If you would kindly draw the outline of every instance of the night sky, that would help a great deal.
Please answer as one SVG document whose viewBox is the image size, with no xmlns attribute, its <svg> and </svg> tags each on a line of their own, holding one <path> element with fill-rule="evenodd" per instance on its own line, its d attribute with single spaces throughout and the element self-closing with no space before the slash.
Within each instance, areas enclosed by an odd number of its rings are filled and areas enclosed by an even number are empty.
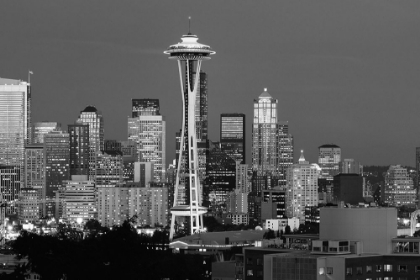
<svg viewBox="0 0 420 280">
<path fill-rule="evenodd" d="M 88 105 L 94 105 L 103 112 L 105 123 L 105 139 L 127 140 L 127 117 L 131 112 L 131 98 L 160 98 L 161 112 L 167 119 L 167 164 L 175 157 L 175 132 L 181 128 L 181 95 L 176 62 L 170 60 L 162 53 L 169 45 L 180 42 L 180 37 L 188 32 L 188 16 L 192 17 L 191 32 L 197 35 L 200 42 L 211 46 L 217 52 L 210 61 L 203 62 L 203 70 L 208 73 L 209 111 L 209 139 L 219 141 L 220 113 L 245 113 L 247 118 L 247 158 L 249 164 L 251 157 L 251 131 L 253 102 L 267 87 L 269 93 L 279 101 L 279 120 L 288 120 L 290 129 L 295 139 L 295 158 L 299 158 L 299 150 L 304 149 L 307 160 L 314 163 L 317 159 L 317 147 L 331 142 L 341 147 L 343 158 L 353 158 L 365 165 L 382 165 L 395 164 L 414 165 L 415 147 L 420 145 L 419 117 L 420 99 L 420 1 L 336 1 L 179 1 L 115 1 L 107 0 L 71 1 L 44 0 L 40 1 L 2 1 L 0 21 L 0 77 L 27 80 L 28 69 L 34 72 L 31 81 L 33 86 L 32 121 L 59 121 L 65 126 L 75 121 L 80 111 Z"/>
</svg>

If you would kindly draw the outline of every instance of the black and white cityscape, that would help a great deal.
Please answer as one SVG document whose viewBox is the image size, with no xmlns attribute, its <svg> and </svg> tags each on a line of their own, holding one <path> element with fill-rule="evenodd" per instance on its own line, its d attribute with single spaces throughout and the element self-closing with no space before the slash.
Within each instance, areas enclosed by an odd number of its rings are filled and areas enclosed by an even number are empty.
<svg viewBox="0 0 420 280">
<path fill-rule="evenodd" d="M 105 0 L 57 2 L 49 1 L 2 2 L 0 58 L 0 250 L 0 279 L 160 279 L 266 280 L 277 279 L 311 279 L 420 280 L 420 143 L 418 139 L 416 114 L 420 105 L 420 39 L 418 35 L 420 2 L 351 1 L 278 1 L 270 3 L 209 1 L 199 2 L 190 0 L 142 2 Z"/>
</svg>

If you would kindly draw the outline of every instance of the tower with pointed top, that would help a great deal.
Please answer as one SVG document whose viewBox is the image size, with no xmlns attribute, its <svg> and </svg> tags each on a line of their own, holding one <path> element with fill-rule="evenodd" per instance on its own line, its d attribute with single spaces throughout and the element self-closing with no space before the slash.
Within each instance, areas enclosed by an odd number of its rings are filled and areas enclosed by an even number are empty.
<svg viewBox="0 0 420 280">
<path fill-rule="evenodd" d="M 190 235 L 199 232 L 203 229 L 203 224 L 202 215 L 207 212 L 206 208 L 201 206 L 200 196 L 201 190 L 200 182 L 198 172 L 199 168 L 197 142 L 196 127 L 196 117 L 195 119 L 197 93 L 200 75 L 193 75 L 200 72 L 202 60 L 208 60 L 215 52 L 211 50 L 209 46 L 198 43 L 198 37 L 190 33 L 181 37 L 182 42 L 170 46 L 164 53 L 169 55 L 169 59 L 174 59 L 178 61 L 178 65 L 182 97 L 183 113 L 179 155 L 175 185 L 174 202 L 171 212 L 172 215 L 170 233 L 170 240 L 172 240 L 174 232 L 175 218 L 178 216 L 190 217 Z M 187 195 L 186 204 L 182 205 L 178 202 L 178 193 L 179 189 L 185 189 Z M 182 160 L 183 156 L 186 160 Z"/>
<path fill-rule="evenodd" d="M 304 222 L 305 216 L 305 206 L 318 206 L 318 179 L 322 169 L 316 164 L 309 164 L 309 162 L 305 160 L 303 150 L 301 150 L 301 154 L 298 163 L 292 165 L 287 169 L 286 184 L 286 214 L 288 218 L 296 217 L 302 222 Z"/>
</svg>

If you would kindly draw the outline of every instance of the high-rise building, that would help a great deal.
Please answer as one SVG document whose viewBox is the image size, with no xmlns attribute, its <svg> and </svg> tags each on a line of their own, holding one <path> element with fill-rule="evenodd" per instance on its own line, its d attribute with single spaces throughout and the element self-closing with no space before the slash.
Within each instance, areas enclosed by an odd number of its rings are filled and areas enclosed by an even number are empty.
<svg viewBox="0 0 420 280">
<path fill-rule="evenodd" d="M 236 181 L 236 189 L 243 193 L 247 193 L 250 192 L 249 180 L 248 171 L 248 164 L 241 164 L 240 161 L 236 161 L 236 177 L 235 175 Z"/>
<path fill-rule="evenodd" d="M 2 199 L 7 202 L 12 202 L 18 200 L 20 191 L 21 181 L 22 176 L 21 175 L 21 170 L 22 170 L 19 166 L 11 165 L 0 165 L 0 179 Z M 16 214 L 17 208 L 12 204 L 8 204 L 11 206 L 6 208 L 6 214 Z"/>
<path fill-rule="evenodd" d="M 278 100 L 273 98 L 267 91 L 266 87 L 257 100 L 254 100 L 254 113 L 252 135 L 252 166 L 254 171 L 257 171 L 258 175 L 267 175 L 278 176 L 278 141 L 277 137 L 278 133 L 278 127 L 277 110 Z"/>
<path fill-rule="evenodd" d="M 140 115 L 160 115 L 160 112 L 159 99 L 132 99 L 132 118 L 136 118 Z"/>
<path fill-rule="evenodd" d="M 226 202 L 227 212 L 230 213 L 248 213 L 248 193 L 244 193 L 239 190 L 241 189 L 236 189 L 236 190 L 230 193 L 229 194 Z"/>
<path fill-rule="evenodd" d="M 413 184 L 413 180 L 408 173 L 406 168 L 405 168 L 400 165 L 391 165 L 388 170 L 385 176 L 385 182 L 384 189 L 381 195 L 382 202 L 389 204 L 391 206 L 399 206 L 409 204 L 417 204 L 417 194 Z"/>
<path fill-rule="evenodd" d="M 289 132 L 289 127 L 287 121 L 279 121 L 278 126 L 278 185 L 282 187 L 286 185 L 286 173 L 289 167 L 293 164 L 294 158 L 294 149 L 293 136 Z"/>
<path fill-rule="evenodd" d="M 111 140 L 107 139 L 109 140 L 104 140 L 104 151 L 115 151 L 122 152 L 122 145 L 121 141 L 113 140 Z"/>
<path fill-rule="evenodd" d="M 32 209 L 22 209 L 21 215 L 24 212 L 28 214 L 32 213 L 33 195 L 34 190 L 37 194 L 37 200 L 39 205 L 37 207 L 39 210 L 38 217 L 42 216 L 42 212 L 45 199 L 46 173 L 46 161 L 44 146 L 43 144 L 33 144 L 25 146 L 25 163 L 24 180 L 24 184 L 27 190 L 25 194 L 19 197 L 19 199 L 24 199 L 26 202 L 19 202 L 25 204 L 28 202 L 27 206 Z M 26 217 L 25 220 L 29 220 Z"/>
<path fill-rule="evenodd" d="M 164 53 L 169 55 L 169 58 L 177 60 L 183 97 L 183 116 L 182 127 L 180 137 L 180 148 L 174 199 L 174 206 L 171 210 L 172 214 L 170 235 L 169 239 L 172 240 L 174 231 L 175 221 L 175 217 L 179 216 L 184 217 L 189 217 L 190 229 L 190 234 L 201 231 L 203 228 L 202 214 L 206 212 L 205 208 L 201 206 L 200 196 L 201 190 L 199 174 L 199 159 L 197 143 L 196 119 L 197 91 L 202 89 L 197 86 L 200 80 L 197 74 L 194 78 L 194 73 L 200 73 L 202 60 L 206 60 L 210 59 L 210 55 L 216 53 L 209 48 L 211 47 L 198 43 L 198 37 L 189 33 L 181 38 L 182 42 L 170 46 Z M 177 199 L 178 190 L 180 185 L 187 189 L 187 197 L 188 205 L 179 205 Z M 181 164 L 183 160 L 187 164 Z M 185 157 L 186 160 L 181 159 Z"/>
<path fill-rule="evenodd" d="M 32 128 L 32 143 L 35 144 L 44 143 L 44 135 L 51 131 L 56 130 L 61 130 L 61 124 L 57 122 L 54 122 L 45 121 L 41 122 L 37 122 L 33 123 Z"/>
<path fill-rule="evenodd" d="M 123 157 L 123 167 L 124 165 L 123 173 L 123 177 L 125 182 L 134 182 L 134 164 L 137 160 L 138 159 L 137 154 L 137 145 L 135 142 L 131 141 L 119 141 L 121 144 L 121 150 Z"/>
<path fill-rule="evenodd" d="M 416 147 L 416 155 L 415 159 L 416 163 L 416 177 L 415 186 L 414 186 L 418 194 L 420 190 L 420 147 Z"/>
<path fill-rule="evenodd" d="M 46 199 L 43 211 L 43 216 L 55 217 L 57 219 L 59 216 L 59 212 L 60 208 L 58 204 L 57 195 L 58 190 L 62 185 L 64 181 L 70 179 L 70 151 L 69 134 L 61 131 L 51 131 L 45 135 L 44 139 L 45 157 L 45 169 L 46 173 L 45 178 L 46 182 L 44 199 Z"/>
<path fill-rule="evenodd" d="M 341 173 L 334 176 L 333 181 L 333 201 L 337 204 L 342 203 L 348 203 L 353 205 L 357 205 L 364 202 L 364 181 L 362 176 L 358 174 L 345 173 Z"/>
<path fill-rule="evenodd" d="M 0 165 L 8 166 L 5 170 L 10 170 L 14 175 L 15 173 L 19 176 L 24 173 L 24 148 L 26 144 L 30 144 L 31 140 L 31 88 L 29 83 L 18 80 L 0 78 Z M 0 187 L 3 194 L 3 198 L 7 201 L 18 199 L 18 195 L 20 191 L 21 183 L 22 185 L 25 179 L 19 177 L 11 184 L 5 181 L 0 181 Z M 12 207 L 6 211 L 10 214 Z M 17 167 L 20 171 L 16 171 L 14 167 Z M 8 188 L 8 193 L 5 192 Z"/>
<path fill-rule="evenodd" d="M 72 175 L 70 180 L 65 180 L 59 191 L 59 198 L 62 203 L 62 218 L 67 222 L 71 224 L 75 224 L 81 221 L 84 222 L 91 219 L 95 219 L 97 215 L 96 200 L 96 190 L 94 181 L 88 179 L 88 175 Z"/>
<path fill-rule="evenodd" d="M 309 164 L 309 162 L 305 160 L 302 149 L 298 163 L 290 166 L 287 172 L 286 197 L 286 214 L 288 218 L 294 217 L 299 219 L 302 223 L 305 219 L 305 206 L 318 206 L 318 179 L 320 175 L 321 169 L 317 164 Z"/>
<path fill-rule="evenodd" d="M 220 125 L 220 137 L 221 149 L 228 155 L 236 161 L 240 161 L 240 163 L 245 164 L 246 160 L 246 152 L 245 154 L 246 147 L 245 142 L 246 136 L 245 131 L 245 114 L 239 113 L 225 114 L 221 114 Z"/>
<path fill-rule="evenodd" d="M 123 182 L 123 157 L 121 152 L 117 151 L 102 151 L 98 156 L 96 170 L 96 176 L 95 183 L 97 187 L 112 187 Z"/>
<path fill-rule="evenodd" d="M 38 190 L 33 188 L 21 188 L 21 191 L 19 195 L 18 214 L 18 219 L 22 222 L 38 222 L 40 217 L 40 206 L 38 196 Z"/>
<path fill-rule="evenodd" d="M 75 124 L 89 124 L 89 147 L 90 151 L 89 160 L 89 173 L 90 179 L 95 179 L 95 174 L 96 168 L 97 156 L 104 148 L 104 122 L 103 117 L 101 111 L 97 110 L 94 106 L 88 106 L 82 111 L 81 111 L 78 119 Z"/>
<path fill-rule="evenodd" d="M 362 175 L 363 173 L 363 166 L 358 162 L 353 159 L 344 159 L 340 162 L 339 163 L 339 172 L 337 173 L 353 174 L 357 174 Z"/>
<path fill-rule="evenodd" d="M 339 171 L 339 164 L 341 160 L 341 148 L 338 146 L 334 144 L 324 144 L 326 145 L 319 146 L 319 152 L 318 163 L 322 170 L 321 176 L 326 179 L 332 181 L 333 176 L 337 175 Z"/>
<path fill-rule="evenodd" d="M 207 175 L 204 186 L 204 201 L 210 202 L 211 207 L 216 211 L 220 210 L 224 211 L 227 209 L 223 209 L 229 194 L 236 189 L 236 161 L 220 149 L 220 143 L 214 143 L 209 140 L 209 147 L 207 157 L 207 166 L 206 171 Z"/>
<path fill-rule="evenodd" d="M 286 218 L 286 190 L 279 187 L 275 187 L 274 189 L 268 190 L 262 190 L 261 213 L 261 220 L 266 221 L 264 220 L 271 219 L 282 219 Z"/>
<path fill-rule="evenodd" d="M 70 146 L 70 175 L 89 175 L 89 171 L 90 165 L 89 166 L 90 154 L 89 129 L 89 124 L 74 124 L 72 125 L 68 125 L 69 140 Z"/>
<path fill-rule="evenodd" d="M 137 143 L 137 151 L 138 157 L 137 161 L 142 162 L 154 162 L 154 180 L 159 181 L 165 181 L 166 165 L 166 122 L 164 117 L 160 115 L 142 115 L 142 111 L 138 111 L 139 116 L 135 118 L 128 118 L 128 139 Z"/>
</svg>

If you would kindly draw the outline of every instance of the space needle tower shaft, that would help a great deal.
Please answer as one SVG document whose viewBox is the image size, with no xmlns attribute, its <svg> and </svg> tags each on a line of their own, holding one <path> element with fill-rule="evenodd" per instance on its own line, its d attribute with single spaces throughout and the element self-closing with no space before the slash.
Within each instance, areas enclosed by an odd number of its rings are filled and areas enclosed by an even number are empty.
<svg viewBox="0 0 420 280">
<path fill-rule="evenodd" d="M 169 55 L 169 59 L 177 60 L 178 64 L 179 73 L 182 97 L 183 111 L 182 125 L 180 141 L 180 149 L 176 177 L 174 196 L 174 204 L 170 211 L 172 215 L 170 233 L 170 241 L 173 238 L 175 222 L 175 218 L 178 216 L 190 217 L 190 235 L 203 230 L 203 224 L 202 215 L 207 212 L 206 208 L 201 206 L 200 196 L 201 192 L 200 180 L 198 175 L 199 168 L 197 144 L 195 114 L 196 98 L 199 81 L 201 65 L 202 61 L 210 59 L 210 55 L 215 54 L 209 46 L 198 43 L 198 37 L 190 33 L 181 37 L 182 42 L 170 46 L 164 53 Z M 190 198 L 182 204 L 179 200 L 178 194 L 180 189 L 185 189 L 189 194 L 185 197 Z"/>
</svg>

